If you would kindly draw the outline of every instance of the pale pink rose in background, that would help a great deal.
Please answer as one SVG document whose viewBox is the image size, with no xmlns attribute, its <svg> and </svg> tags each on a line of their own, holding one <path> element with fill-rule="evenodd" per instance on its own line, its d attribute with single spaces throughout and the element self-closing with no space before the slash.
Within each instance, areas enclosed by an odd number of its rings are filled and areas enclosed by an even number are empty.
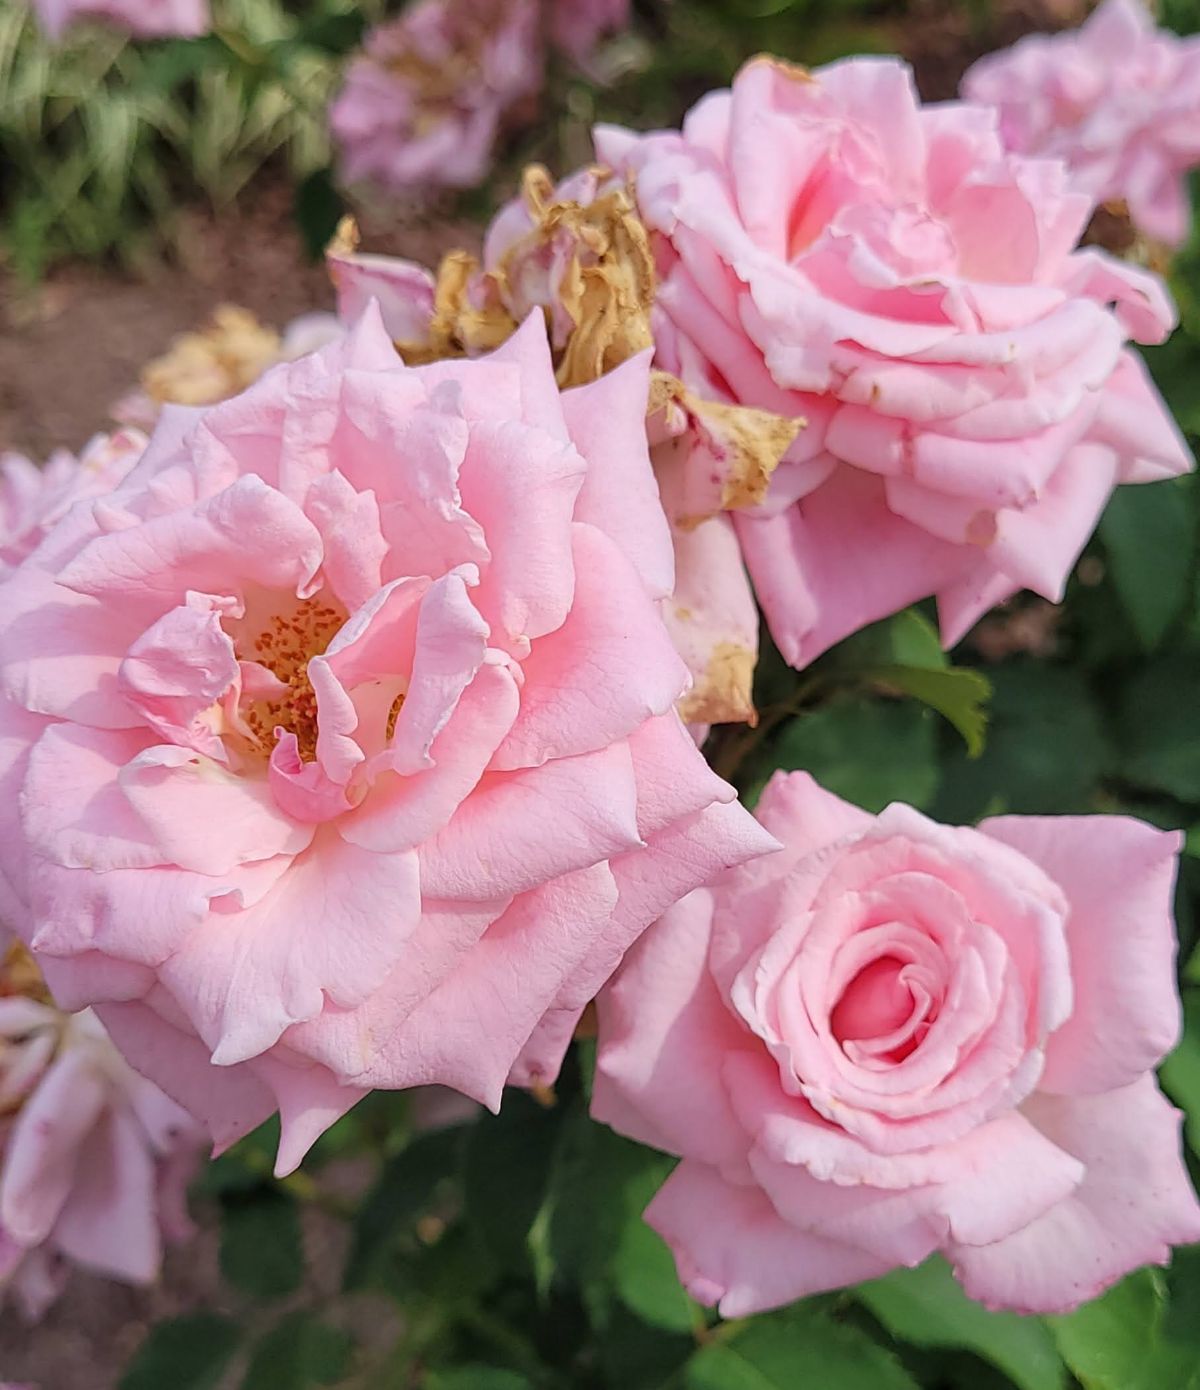
<svg viewBox="0 0 1200 1390">
<path fill-rule="evenodd" d="M 134 464 L 147 443 L 144 435 L 130 428 L 107 435 L 95 435 L 77 458 L 66 450 L 56 450 L 41 468 L 26 456 L 13 452 L 0 452 L 0 579 L 33 550 L 47 532 L 78 500 L 99 495 L 113 488 Z"/>
<path fill-rule="evenodd" d="M 548 0 L 549 12 L 549 29 L 552 42 L 586 70 L 591 66 L 591 60 L 598 43 L 603 39 L 628 28 L 630 21 L 630 0 Z"/>
<path fill-rule="evenodd" d="M 590 386 L 559 394 L 542 325 L 535 317 L 491 358 L 405 368 L 373 308 L 345 338 L 270 372 L 243 394 L 211 409 L 167 411 L 135 472 L 111 495 L 71 512 L 7 582 L 0 624 L 0 871 L 16 929 L 35 949 L 54 995 L 69 1008 L 93 1003 L 119 1048 L 227 1143 L 280 1107 L 282 1172 L 368 1088 L 440 1083 L 495 1107 L 509 1070 L 521 1081 L 552 1081 L 578 1016 L 643 927 L 692 887 L 774 844 L 707 767 L 672 709 L 688 679 L 657 612 L 672 583 L 672 555 L 645 445 L 646 356 Z"/>
<path fill-rule="evenodd" d="M 207 33 L 212 25 L 207 0 L 32 0 L 32 7 L 42 27 L 50 38 L 57 40 L 77 20 L 101 20 L 138 38 L 195 37 Z"/>
<path fill-rule="evenodd" d="M 647 1220 L 671 1245 L 688 1291 L 731 1318 L 874 1277 L 942 1250 L 969 1294 L 989 1306 L 1044 1313 L 1072 1309 L 1139 1265 L 1166 1262 L 1173 1244 L 1200 1239 L 1200 1212 L 1180 1155 L 1179 1114 L 1157 1090 L 1153 1071 L 1178 1038 L 1171 903 L 1179 836 L 1124 817 L 1000 817 L 970 828 L 946 828 L 899 804 L 875 818 L 820 789 L 805 773 L 779 774 L 763 794 L 758 816 L 785 847 L 679 902 L 638 942 L 599 1001 L 599 1048 L 592 1114 L 623 1133 L 683 1158 L 647 1210 Z"/>
<path fill-rule="evenodd" d="M 809 74 L 765 58 L 743 68 L 730 91 L 712 93 L 691 110 L 680 133 L 637 134 L 601 127 L 595 139 L 600 159 L 635 178 L 639 211 L 656 236 L 660 279 L 654 319 L 657 362 L 699 394 L 802 416 L 809 422 L 772 478 L 766 504 L 735 519 L 755 588 L 781 652 L 798 667 L 859 627 L 936 593 L 945 641 L 951 645 L 990 607 L 1023 586 L 1056 600 L 1114 485 L 1172 476 L 1191 466 L 1186 447 L 1126 337 L 1159 342 L 1173 324 L 1173 310 L 1159 279 L 1097 251 L 1073 251 L 1090 209 L 1086 196 L 1066 190 L 1062 165 L 1005 153 L 990 109 L 959 105 L 920 107 L 907 68 L 895 60 L 853 59 Z"/>
<path fill-rule="evenodd" d="M 93 1013 L 63 1014 L 46 996 L 27 958 L 19 948 L 0 960 L 0 1300 L 10 1293 L 25 1318 L 38 1319 L 63 1289 L 73 1264 L 128 1283 L 147 1284 L 158 1275 L 163 1237 L 181 1241 L 191 1234 L 185 1191 L 205 1145 L 205 1134 L 190 1116 L 121 1058 Z"/>
<path fill-rule="evenodd" d="M 331 129 L 341 152 L 341 175 L 346 182 L 374 181 L 395 191 L 424 186 L 470 187 L 482 181 L 491 163 L 495 141 L 510 110 L 540 91 L 544 76 L 538 0 L 419 0 L 415 5 L 368 35 L 363 52 L 349 63 L 343 88 L 330 109 Z"/>
<path fill-rule="evenodd" d="M 1000 132 L 1007 147 L 1020 153 L 1063 159 L 1073 184 L 1095 204 L 1124 201 L 1134 225 L 1149 237 L 1173 247 L 1187 240 L 1191 219 L 1186 173 L 1200 163 L 1200 35 L 1182 39 L 1157 27 L 1141 0 L 1105 0 L 1078 30 L 1052 35 L 1030 35 L 1008 49 L 983 57 L 963 77 L 962 92 L 969 100 L 995 106 L 1000 114 Z"/>
</svg>

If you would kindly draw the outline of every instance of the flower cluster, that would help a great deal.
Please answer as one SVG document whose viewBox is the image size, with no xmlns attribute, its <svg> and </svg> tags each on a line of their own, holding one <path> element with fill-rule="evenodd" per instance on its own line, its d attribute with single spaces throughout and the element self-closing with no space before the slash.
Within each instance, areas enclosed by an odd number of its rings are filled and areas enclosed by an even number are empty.
<svg viewBox="0 0 1200 1390">
<path fill-rule="evenodd" d="M 0 973 L 0 1273 L 36 1314 L 58 1286 L 57 1254 L 135 1280 L 153 1275 L 162 1232 L 183 1228 L 182 1183 L 202 1131 L 223 1148 L 278 1110 L 280 1174 L 368 1090 L 440 1085 L 496 1109 L 505 1085 L 548 1086 L 589 1004 L 598 1020 L 594 1118 L 682 1160 L 647 1210 L 693 1296 L 735 1317 L 946 1254 L 972 1298 L 1019 1311 L 1063 1311 L 1200 1232 L 1173 1111 L 1153 1079 L 1179 1028 L 1171 897 L 1181 836 L 1121 816 L 991 818 L 975 828 L 944 827 L 899 804 L 874 817 L 821 790 L 805 773 L 775 776 L 753 818 L 697 749 L 710 722 L 751 722 L 760 606 L 783 658 L 799 668 L 868 623 L 936 594 L 946 645 L 1023 586 L 1055 601 L 1115 486 L 1181 475 L 1192 459 L 1132 344 L 1162 341 L 1175 311 L 1157 275 L 1079 244 L 1096 198 L 1060 160 L 1018 150 L 1004 116 L 981 102 L 923 106 L 901 62 L 855 59 L 810 73 L 760 58 L 690 110 L 680 131 L 597 130 L 595 162 L 557 184 L 537 166 L 488 228 L 481 258 L 455 250 L 435 269 L 358 251 L 349 225 L 327 252 L 339 316 L 305 316 L 281 337 L 232 308 L 151 365 L 117 414 L 139 424 L 37 468 L 13 455 L 0 468 L 0 919 L 22 939 Z M 543 31 L 581 62 L 624 4 L 421 0 L 371 39 L 334 111 L 349 178 L 471 183 L 509 113 L 541 86 Z M 1141 142 L 1134 185 L 1159 169 Z"/>
</svg>

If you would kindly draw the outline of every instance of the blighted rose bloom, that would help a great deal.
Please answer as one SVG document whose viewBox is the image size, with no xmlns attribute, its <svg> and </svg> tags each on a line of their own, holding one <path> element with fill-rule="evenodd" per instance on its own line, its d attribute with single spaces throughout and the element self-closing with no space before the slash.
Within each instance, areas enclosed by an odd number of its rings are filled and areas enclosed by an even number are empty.
<svg viewBox="0 0 1200 1390">
<path fill-rule="evenodd" d="M 211 25 L 210 9 L 205 0 L 33 0 L 33 9 L 42 27 L 52 39 L 59 39 L 70 26 L 83 20 L 99 20 L 139 38 L 194 37 L 207 33 Z"/>
<path fill-rule="evenodd" d="M 167 411 L 138 466 L 115 492 L 69 513 L 7 582 L 0 627 L 0 878 L 60 1003 L 92 1005 L 128 1059 L 230 1142 L 277 1107 L 282 1111 L 281 1172 L 367 1089 L 442 1083 L 495 1107 L 505 1080 L 552 1081 L 578 1016 L 639 932 L 671 901 L 725 867 L 774 846 L 698 753 L 672 708 L 689 679 L 657 612 L 672 583 L 672 552 L 644 442 L 648 365 L 642 356 L 585 388 L 559 393 L 541 323 L 534 317 L 491 358 L 405 367 L 373 308 L 345 338 L 270 372 L 241 396 L 208 409 Z"/>
<path fill-rule="evenodd" d="M 1006 153 L 991 109 L 962 105 L 921 106 L 906 67 L 893 59 L 853 59 L 810 73 L 762 58 L 741 69 L 730 91 L 713 92 L 692 109 L 679 132 L 597 131 L 598 155 L 635 181 L 638 210 L 653 236 L 660 279 L 653 327 L 658 360 L 697 394 L 802 416 L 808 423 L 773 476 L 761 508 L 733 513 L 751 577 L 780 652 L 800 667 L 848 634 L 921 598 L 937 595 L 944 641 L 951 645 L 989 608 L 1024 587 L 1055 601 L 1115 484 L 1170 477 L 1190 467 L 1189 453 L 1127 338 L 1158 343 L 1174 324 L 1172 305 L 1157 277 L 1076 245 L 1090 211 L 1089 199 L 1067 187 L 1061 164 Z"/>
<path fill-rule="evenodd" d="M 38 1319 L 61 1292 L 73 1265 L 134 1285 L 148 1283 L 158 1275 L 163 1239 L 183 1240 L 191 1234 L 185 1191 L 204 1146 L 204 1133 L 189 1115 L 123 1060 L 91 1011 L 68 1015 L 55 1007 L 29 954 L 20 945 L 0 946 L 0 1302 L 8 1293 L 26 1318 Z"/>
<path fill-rule="evenodd" d="M 112 417 L 120 423 L 151 430 L 166 404 L 211 405 L 240 392 L 259 378 L 267 368 L 279 362 L 292 360 L 315 350 L 345 330 L 334 315 L 317 311 L 298 316 L 281 334 L 263 324 L 245 308 L 229 304 L 218 306 L 205 327 L 177 336 L 168 351 L 148 362 L 141 372 L 139 386 L 111 406 Z"/>
<path fill-rule="evenodd" d="M 1061 158 L 1074 184 L 1096 204 L 1123 203 L 1134 225 L 1147 236 L 1172 248 L 1186 241 L 1192 219 L 1186 174 L 1200 163 L 1200 37 L 1181 38 L 1155 27 L 1149 8 L 1138 0 L 1105 0 L 1078 30 L 1054 35 L 1030 35 L 1008 49 L 983 57 L 965 75 L 961 88 L 967 99 L 997 107 L 1004 144 L 1018 153 Z"/>
<path fill-rule="evenodd" d="M 350 241 L 335 246 L 328 257 L 343 317 L 353 317 L 372 295 L 381 302 L 385 321 L 406 361 L 427 361 L 486 352 L 507 339 L 521 320 L 535 308 L 545 313 L 560 384 L 567 387 L 595 380 L 632 356 L 654 346 L 650 322 L 656 281 L 649 242 L 624 186 L 597 168 L 582 170 L 554 188 L 543 169 L 527 169 L 521 195 L 501 210 L 488 229 L 481 264 L 463 251 L 446 256 L 436 277 L 414 263 L 354 252 Z M 754 719 L 751 689 L 757 650 L 758 617 L 730 519 L 730 509 L 752 505 L 765 495 L 768 477 L 802 426 L 799 419 L 699 398 L 671 375 L 654 372 L 647 422 L 655 474 L 671 527 L 675 556 L 675 586 L 662 614 L 694 680 L 681 702 L 680 713 L 693 725 Z"/>
<path fill-rule="evenodd" d="M 41 468 L 26 456 L 13 452 L 0 453 L 0 579 L 33 550 L 47 532 L 77 501 L 110 491 L 136 462 L 147 442 L 145 436 L 135 429 L 124 429 L 109 435 L 95 435 L 77 458 L 66 450 L 56 450 Z"/>
<path fill-rule="evenodd" d="M 511 110 L 538 94 L 544 77 L 538 0 L 420 0 L 399 16 L 369 33 L 362 53 L 350 62 L 343 87 L 330 110 L 331 129 L 341 152 L 341 175 L 347 182 L 372 181 L 395 191 L 425 186 L 471 187 L 482 180 L 490 166 L 494 144 Z"/>
</svg>

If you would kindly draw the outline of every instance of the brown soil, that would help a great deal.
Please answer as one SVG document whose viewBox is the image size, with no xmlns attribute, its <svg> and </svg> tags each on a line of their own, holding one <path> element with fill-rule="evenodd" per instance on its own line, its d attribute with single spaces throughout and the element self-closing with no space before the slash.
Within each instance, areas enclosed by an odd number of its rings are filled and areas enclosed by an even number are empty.
<svg viewBox="0 0 1200 1390">
<path fill-rule="evenodd" d="M 333 307 L 333 293 L 322 266 L 307 259 L 291 220 L 288 191 L 281 186 L 257 191 L 253 208 L 218 219 L 198 214 L 187 219 L 179 238 L 179 250 L 172 264 L 153 264 L 136 273 L 85 265 L 63 267 L 34 289 L 22 286 L 0 272 L 0 445 L 42 458 L 54 447 L 78 449 L 95 431 L 109 427 L 108 407 L 135 384 L 142 365 L 165 350 L 174 336 L 200 325 L 222 302 L 244 305 L 265 322 L 280 328 L 301 312 Z M 451 245 L 476 245 L 478 230 L 448 221 L 396 220 L 390 225 L 371 226 L 366 245 L 433 265 Z"/>
</svg>

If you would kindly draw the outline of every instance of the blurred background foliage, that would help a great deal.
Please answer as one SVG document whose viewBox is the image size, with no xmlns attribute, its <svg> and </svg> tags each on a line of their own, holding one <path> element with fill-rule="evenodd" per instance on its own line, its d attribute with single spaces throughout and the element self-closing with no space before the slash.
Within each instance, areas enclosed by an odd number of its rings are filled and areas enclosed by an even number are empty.
<svg viewBox="0 0 1200 1390">
<path fill-rule="evenodd" d="M 271 1133 L 255 1134 L 207 1169 L 195 1198 L 197 1213 L 219 1223 L 222 1289 L 207 1306 L 153 1326 L 120 1382 L 121 1390 L 299 1390 L 328 1385 L 400 1390 L 1200 1390 L 1200 1247 L 1178 1252 L 1170 1270 L 1138 1272 L 1095 1303 L 1063 1318 L 1029 1319 L 990 1313 L 964 1299 L 941 1261 L 746 1322 L 719 1322 L 682 1293 L 667 1250 L 638 1215 L 672 1163 L 586 1120 L 593 1045 L 578 1041 L 554 1097 L 510 1093 L 501 1116 L 468 1114 L 444 1128 L 421 1125 L 408 1097 L 374 1094 L 326 1135 L 300 1172 L 279 1185 L 270 1178 Z M 1188 832 L 1179 886 L 1180 970 L 1189 1027 L 1161 1080 L 1188 1115 L 1189 1165 L 1200 1179 L 1200 486 L 1191 478 L 1118 492 L 1059 607 L 1026 596 L 986 619 L 948 659 L 938 648 L 929 610 L 912 610 L 860 634 L 799 675 L 767 648 L 759 669 L 759 727 L 718 731 L 710 755 L 752 801 L 774 768 L 806 768 L 831 789 L 872 810 L 902 798 L 947 821 L 971 822 L 989 813 L 1124 812 Z M 323 115 L 342 63 L 376 9 L 350 0 L 218 0 L 218 32 L 200 40 L 131 45 L 95 28 L 52 50 L 13 0 L 0 0 L 0 244 L 10 272 L 33 280 L 63 257 L 126 258 L 170 248 L 179 207 L 202 200 L 219 209 L 253 197 L 266 174 L 290 178 L 310 247 L 317 248 L 344 205 L 334 181 Z M 930 95 L 946 95 L 967 60 L 1028 24 L 1028 12 L 997 0 L 672 0 L 642 6 L 636 28 L 605 55 L 612 81 L 604 88 L 562 68 L 552 71 L 539 125 L 506 148 L 486 189 L 425 208 L 426 217 L 483 217 L 513 190 L 517 168 L 534 156 L 563 171 L 587 158 L 587 128 L 595 118 L 648 126 L 675 121 L 690 100 L 763 48 L 811 65 L 848 52 L 898 50 L 914 58 Z M 1170 269 L 1182 325 L 1169 344 L 1146 355 L 1192 447 L 1200 449 L 1200 240 L 1194 239 Z M 1160 18 L 1185 33 L 1200 29 L 1200 0 L 1161 0 Z M 316 1241 L 316 1221 L 341 1233 Z"/>
</svg>

